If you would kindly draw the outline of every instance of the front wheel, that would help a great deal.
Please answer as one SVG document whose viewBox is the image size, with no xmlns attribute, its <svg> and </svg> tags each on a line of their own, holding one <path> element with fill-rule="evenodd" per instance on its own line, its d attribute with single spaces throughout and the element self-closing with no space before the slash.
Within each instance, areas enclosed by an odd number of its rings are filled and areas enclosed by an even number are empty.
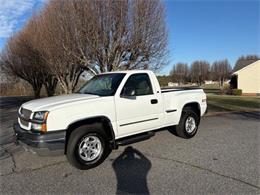
<svg viewBox="0 0 260 195">
<path fill-rule="evenodd" d="M 75 167 L 79 169 L 84 169 L 84 170 L 96 167 L 97 166 L 103 162 L 110 152 L 111 150 L 109 147 L 109 145 L 106 134 L 104 132 L 101 124 L 93 124 L 89 125 L 85 125 L 78 128 L 73 131 L 70 136 L 67 146 L 67 158 L 70 163 Z"/>
<path fill-rule="evenodd" d="M 176 126 L 176 131 L 179 137 L 186 138 L 186 139 L 191 138 L 197 133 L 199 123 L 200 119 L 199 117 L 193 110 L 189 109 L 185 109 L 183 112 L 178 126 Z"/>
</svg>

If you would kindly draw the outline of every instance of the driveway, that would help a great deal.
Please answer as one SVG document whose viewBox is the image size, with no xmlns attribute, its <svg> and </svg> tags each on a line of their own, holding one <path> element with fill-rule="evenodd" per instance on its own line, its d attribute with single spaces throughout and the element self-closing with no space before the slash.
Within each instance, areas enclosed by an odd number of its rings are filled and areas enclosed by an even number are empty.
<svg viewBox="0 0 260 195">
<path fill-rule="evenodd" d="M 260 194 L 260 162 L 259 141 L 260 113 L 237 113 L 203 117 L 197 135 L 191 139 L 183 139 L 175 136 L 174 128 L 156 132 L 155 136 L 146 141 L 119 148 L 111 153 L 104 163 L 94 169 L 83 171 L 71 167 L 64 156 L 50 157 L 40 157 L 24 150 L 21 146 L 16 146 L 13 142 L 12 124 L 16 119 L 17 106 L 30 98 L 0 98 L 1 117 L 0 142 L 1 146 L 0 157 L 0 170 L 1 194 L 41 194 L 45 193 L 94 194 L 127 194 L 131 193 L 138 194 L 207 194 L 211 193 L 218 194 Z"/>
</svg>

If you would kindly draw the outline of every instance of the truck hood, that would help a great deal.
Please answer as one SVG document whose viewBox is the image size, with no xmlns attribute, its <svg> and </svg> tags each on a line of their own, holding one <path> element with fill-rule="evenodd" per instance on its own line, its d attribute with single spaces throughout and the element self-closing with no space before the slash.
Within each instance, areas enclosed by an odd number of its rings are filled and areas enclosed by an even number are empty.
<svg viewBox="0 0 260 195">
<path fill-rule="evenodd" d="M 98 98 L 101 96 L 86 94 L 68 94 L 70 95 L 66 95 L 51 97 L 43 98 L 35 100 L 30 101 L 23 104 L 22 107 L 29 110 L 34 111 L 48 111 L 53 108 L 60 105 L 72 103 L 79 101 L 85 101 L 85 100 Z"/>
</svg>

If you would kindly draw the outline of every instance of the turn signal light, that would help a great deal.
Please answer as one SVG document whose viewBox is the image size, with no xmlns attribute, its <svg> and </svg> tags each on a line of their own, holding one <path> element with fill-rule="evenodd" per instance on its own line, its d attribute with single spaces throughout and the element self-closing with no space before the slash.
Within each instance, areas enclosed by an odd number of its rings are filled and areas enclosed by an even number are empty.
<svg viewBox="0 0 260 195">
<path fill-rule="evenodd" d="M 47 131 L 47 127 L 46 123 L 40 124 L 36 123 L 32 123 L 32 128 L 33 130 L 45 133 Z"/>
</svg>

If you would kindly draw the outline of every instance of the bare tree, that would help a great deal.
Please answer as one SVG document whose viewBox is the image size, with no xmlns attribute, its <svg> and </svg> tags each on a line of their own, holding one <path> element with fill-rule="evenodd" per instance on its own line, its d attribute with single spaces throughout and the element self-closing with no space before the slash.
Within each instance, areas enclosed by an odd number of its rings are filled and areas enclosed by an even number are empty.
<svg viewBox="0 0 260 195">
<path fill-rule="evenodd" d="M 101 72 L 122 69 L 150 69 L 157 70 L 166 63 L 164 58 L 166 53 L 167 35 L 164 18 L 164 6 L 160 1 L 156 0 L 152 1 L 142 0 L 134 0 L 130 2 L 126 0 L 116 1 L 109 0 L 105 1 L 88 1 L 88 3 L 82 2 L 75 0 L 74 3 L 76 8 L 79 7 L 84 10 L 75 10 L 76 14 L 82 13 L 83 18 L 88 18 L 87 22 L 80 18 L 78 21 L 84 21 L 80 23 L 79 34 L 82 35 L 80 40 L 86 40 L 87 48 L 83 48 L 81 53 L 85 54 L 86 63 L 94 67 Z"/>
<path fill-rule="evenodd" d="M 36 48 L 42 55 L 48 64 L 52 73 L 55 74 L 66 94 L 74 90 L 81 73 L 86 70 L 93 74 L 101 72 L 123 69 L 149 69 L 156 70 L 162 67 L 165 63 L 167 35 L 164 18 L 164 6 L 159 0 L 151 1 L 142 0 L 140 1 L 134 0 L 130 2 L 126 0 L 116 1 L 111 0 L 103 1 L 79 0 L 62 1 L 60 0 L 52 0 L 47 6 L 37 17 L 37 25 L 35 43 Z"/>
<path fill-rule="evenodd" d="M 36 57 L 39 55 L 30 47 L 28 40 L 27 32 L 23 31 L 16 35 L 9 39 L 9 40 L 4 50 L 1 55 L 2 55 L 3 67 L 4 69 L 8 74 L 16 76 L 28 82 L 32 87 L 34 91 L 34 95 L 36 99 L 41 96 L 40 95 L 41 88 L 44 82 L 42 68 L 38 66 L 40 62 L 40 58 Z"/>
<path fill-rule="evenodd" d="M 38 18 L 37 16 L 33 16 L 28 23 L 25 28 L 24 31 L 27 31 L 28 41 L 30 43 L 31 49 L 33 49 L 37 55 L 36 57 L 39 59 L 39 63 L 38 66 L 40 66 L 43 74 L 44 85 L 48 96 L 53 96 L 58 83 L 58 80 L 55 74 L 55 73 L 52 72 L 50 66 L 48 66 L 47 58 L 44 54 L 44 52 L 43 50 L 39 50 L 39 45 L 43 44 L 41 43 L 39 39 L 39 31 L 41 31 L 38 20 Z"/>
<path fill-rule="evenodd" d="M 75 88 L 77 84 L 79 78 L 83 70 L 80 65 L 78 60 L 76 60 L 64 49 L 64 45 L 67 44 L 71 47 L 75 46 L 73 42 L 73 35 L 67 28 L 65 15 L 66 17 L 66 12 L 67 11 L 54 6 L 49 6 L 39 15 L 34 17 L 34 19 L 30 21 L 29 26 L 33 26 L 35 31 L 35 36 L 31 37 L 33 44 L 35 50 L 39 51 L 39 52 L 44 60 L 51 76 L 45 80 L 50 81 L 49 86 L 54 86 L 58 81 L 65 93 L 71 93 Z"/>
<path fill-rule="evenodd" d="M 197 85 L 201 85 L 203 81 L 206 81 L 204 80 L 208 79 L 209 75 L 210 65 L 207 61 L 197 60 L 199 61 L 194 61 L 191 65 L 191 78 L 193 82 L 197 82 L 199 84 Z"/>
<path fill-rule="evenodd" d="M 173 66 L 173 67 L 170 73 L 171 77 L 175 80 L 177 80 L 179 84 L 182 83 L 183 83 L 187 82 L 189 74 L 189 69 L 187 64 L 183 63 L 178 63 L 174 65 Z"/>
<path fill-rule="evenodd" d="M 26 34 L 26 40 L 19 35 L 15 44 L 10 40 L 10 48 L 6 49 L 5 59 L 11 63 L 11 56 L 16 60 L 15 64 L 20 63 L 28 65 L 28 67 L 21 66 L 27 70 L 29 66 L 35 65 L 41 73 L 40 82 L 44 84 L 47 91 L 48 95 L 53 95 L 58 81 L 66 94 L 74 91 L 80 76 L 85 69 L 90 73 L 95 74 L 102 72 L 123 69 L 148 69 L 157 70 L 165 64 L 167 37 L 167 33 L 164 18 L 164 5 L 158 0 L 149 1 L 145 0 L 136 0 L 130 1 L 126 0 L 116 1 L 111 0 L 103 1 L 81 0 L 54 0 L 48 2 L 46 7 L 37 15 L 34 15 L 25 28 L 20 34 Z M 27 50 L 18 55 L 16 50 L 22 47 Z M 32 54 L 31 57 L 19 58 L 16 56 L 27 55 L 26 52 Z M 22 44 L 17 44 L 21 39 L 24 40 Z M 18 60 L 22 60 L 27 59 L 26 63 Z"/>
<path fill-rule="evenodd" d="M 218 80 L 221 86 L 223 86 L 224 81 L 230 76 L 231 71 L 231 67 L 227 59 L 224 60 L 216 61 L 212 64 L 211 69 L 211 73 L 214 80 Z"/>
<path fill-rule="evenodd" d="M 31 21 L 23 30 L 13 37 L 9 39 L 9 41 L 2 55 L 3 59 L 3 63 L 6 71 L 10 75 L 21 78 L 25 80 L 31 84 L 34 90 L 35 96 L 37 98 L 39 97 L 42 85 L 44 85 L 48 96 L 52 96 L 55 92 L 57 84 L 57 80 L 54 75 L 51 74 L 46 63 L 42 57 L 42 53 L 35 49 L 33 43 L 34 45 L 33 38 L 38 35 L 34 33 L 37 27 L 34 21 L 34 18 L 32 18 Z"/>
</svg>

